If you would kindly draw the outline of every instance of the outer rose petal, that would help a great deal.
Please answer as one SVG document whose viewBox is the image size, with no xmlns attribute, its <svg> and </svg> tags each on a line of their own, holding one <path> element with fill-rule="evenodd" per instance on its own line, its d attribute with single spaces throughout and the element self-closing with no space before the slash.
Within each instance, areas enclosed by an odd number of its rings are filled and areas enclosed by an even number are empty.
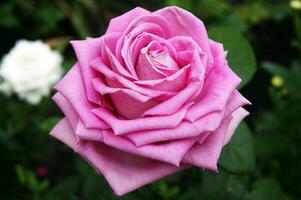
<svg viewBox="0 0 301 200">
<path fill-rule="evenodd" d="M 215 55 L 214 62 L 215 60 L 214 66 L 210 74 L 206 78 L 203 88 L 203 90 L 199 97 L 200 97 L 195 105 L 190 108 L 188 113 L 186 119 L 193 122 L 202 116 L 215 111 L 223 110 L 225 107 L 228 100 L 232 93 L 242 80 L 231 70 L 226 61 L 225 55 L 222 46 L 219 46 L 219 51 L 217 55 Z"/>
<path fill-rule="evenodd" d="M 199 144 L 197 144 L 191 148 L 183 158 L 183 162 L 202 168 L 217 171 L 217 164 L 223 145 L 224 138 L 227 132 L 228 127 L 230 122 L 233 118 L 230 116 L 224 120 L 220 126 L 215 132 L 211 133 L 203 143 Z"/>
<path fill-rule="evenodd" d="M 87 100 L 85 89 L 82 82 L 82 78 L 79 70 L 79 66 L 75 64 L 65 76 L 55 87 L 55 89 L 59 92 L 67 99 L 74 109 L 78 115 L 81 120 L 82 120 L 86 127 L 93 128 L 106 129 L 109 127 L 103 121 L 95 116 L 90 110 L 94 109 L 94 105 Z"/>
<path fill-rule="evenodd" d="M 227 134 L 225 135 L 224 144 L 222 145 L 226 145 L 230 140 L 236 129 L 242 120 L 248 115 L 249 115 L 249 112 L 248 112 L 244 109 L 242 108 L 243 107 L 239 108 L 231 114 L 233 118 L 229 125 L 227 132 Z"/>
<path fill-rule="evenodd" d="M 191 148 L 189 152 L 184 156 L 183 161 L 188 164 L 215 171 L 217 171 L 217 163 L 223 147 L 229 140 L 233 134 L 237 125 L 248 115 L 248 112 L 242 108 L 239 108 L 228 117 L 224 119 L 220 126 L 214 133 L 210 134 L 206 140 L 200 144 L 196 144 L 195 146 Z"/>
<path fill-rule="evenodd" d="M 131 22 L 138 17 L 149 14 L 150 12 L 142 8 L 138 7 L 135 8 L 122 15 L 114 18 L 110 20 L 110 22 L 106 32 L 106 34 L 114 32 L 120 32 L 124 31 Z"/>
<path fill-rule="evenodd" d="M 187 166 L 178 167 L 161 162 L 132 155 L 109 147 L 101 143 L 89 142 L 82 142 L 78 144 L 71 128 L 67 120 L 63 119 L 55 127 L 50 134 L 70 147 L 85 159 L 94 167 L 96 171 L 101 173 L 105 177 L 109 184 L 113 189 L 115 193 L 119 196 L 123 195 L 153 181 L 160 179 L 175 172 L 186 168 Z"/>
<path fill-rule="evenodd" d="M 191 137 L 195 137 L 205 132 L 215 130 L 220 124 L 223 119 L 224 118 L 229 115 L 240 107 L 251 103 L 243 97 L 239 92 L 235 90 L 232 94 L 227 103 L 226 108 L 220 111 L 212 112 L 200 118 L 196 121 L 192 123 L 188 121 L 182 121 L 177 127 L 169 129 L 160 129 L 145 131 L 139 131 L 125 135 L 133 142 L 139 146 L 156 142 L 187 138 Z"/>
<path fill-rule="evenodd" d="M 95 38 L 97 39 L 90 39 L 74 41 L 70 41 L 73 47 L 76 54 L 80 69 L 80 71 L 82 75 L 87 96 L 88 100 L 92 102 L 97 104 L 101 104 L 100 96 L 97 93 L 93 88 L 92 84 L 90 80 L 98 76 L 95 72 L 89 65 L 90 60 L 92 60 L 100 56 L 100 47 L 101 43 L 102 43 L 100 38 Z"/>
</svg>

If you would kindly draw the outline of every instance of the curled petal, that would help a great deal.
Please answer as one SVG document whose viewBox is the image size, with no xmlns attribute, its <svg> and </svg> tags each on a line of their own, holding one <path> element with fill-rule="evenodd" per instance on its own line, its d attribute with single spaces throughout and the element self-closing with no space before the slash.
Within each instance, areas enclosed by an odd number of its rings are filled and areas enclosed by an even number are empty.
<svg viewBox="0 0 301 200">
<path fill-rule="evenodd" d="M 82 75 L 85 88 L 88 100 L 96 104 L 100 104 L 101 102 L 99 95 L 93 90 L 90 79 L 97 77 L 97 75 L 95 72 L 89 65 L 90 60 L 92 60 L 100 56 L 100 51 L 101 41 L 100 37 L 95 39 L 89 39 L 85 40 L 71 41 L 71 43 L 73 47 L 77 57 L 78 63 L 79 68 Z"/>
<path fill-rule="evenodd" d="M 186 119 L 192 122 L 205 115 L 212 112 L 224 109 L 229 98 L 232 93 L 239 84 L 241 80 L 229 67 L 226 62 L 225 56 L 223 51 L 221 50 L 219 55 L 215 58 L 215 62 L 214 67 L 204 83 L 203 89 L 196 104 L 192 106 L 187 114 Z"/>
<path fill-rule="evenodd" d="M 198 53 L 195 51 L 192 55 L 192 60 L 190 66 L 190 71 L 186 81 L 187 81 L 187 86 L 176 95 L 163 102 L 148 110 L 144 113 L 144 116 L 151 115 L 169 115 L 175 112 L 179 109 L 181 108 L 181 106 L 188 102 L 192 102 L 194 101 L 196 96 L 198 96 L 201 91 L 203 86 L 204 76 L 205 72 L 201 61 Z"/>
<path fill-rule="evenodd" d="M 236 110 L 231 114 L 233 118 L 230 123 L 228 128 L 227 133 L 225 136 L 224 142 L 223 145 L 226 145 L 230 140 L 236 129 L 240 123 L 245 117 L 249 115 L 249 112 L 242 108 L 239 108 Z"/>
<path fill-rule="evenodd" d="M 101 73 L 107 78 L 112 80 L 116 80 L 117 81 L 125 87 L 139 92 L 142 94 L 147 95 L 153 97 L 158 97 L 163 95 L 167 95 L 169 96 L 174 94 L 174 93 L 162 91 L 157 91 L 141 87 L 128 80 L 117 74 L 111 70 L 107 68 L 107 66 L 102 62 L 103 61 L 99 58 L 91 62 L 90 65 L 95 69 Z"/>
<path fill-rule="evenodd" d="M 133 20 L 137 19 L 137 17 L 140 17 L 146 15 L 150 13 L 149 11 L 144 9 L 140 7 L 135 7 L 137 8 L 133 9 L 122 15 L 114 18 L 110 20 L 110 22 L 106 32 L 106 34 L 114 32 L 123 32 Z"/>
<path fill-rule="evenodd" d="M 80 119 L 82 120 L 86 127 L 92 128 L 107 129 L 108 127 L 106 123 L 100 119 L 95 116 L 91 111 L 92 109 L 96 108 L 95 105 L 88 101 L 86 94 L 85 89 L 82 82 L 82 78 L 79 70 L 80 70 L 78 65 L 74 65 L 71 69 L 65 76 L 55 87 L 56 90 L 65 97 L 76 112 Z"/>
<path fill-rule="evenodd" d="M 219 128 L 208 136 L 205 141 L 200 144 L 199 143 L 194 145 L 183 158 L 183 162 L 195 166 L 202 168 L 207 169 L 214 171 L 217 171 L 217 163 L 222 149 L 225 136 L 226 135 L 229 124 L 233 117 L 229 116 L 222 123 Z"/>
<path fill-rule="evenodd" d="M 206 70 L 206 74 L 208 74 L 211 70 L 211 69 L 213 62 L 213 58 L 208 41 L 208 35 L 205 27 L 202 21 L 189 12 L 185 10 L 175 6 L 171 6 L 173 7 L 167 7 L 157 11 L 153 13 L 161 16 L 167 21 L 168 21 L 168 25 L 172 31 L 173 32 L 171 32 L 173 36 L 187 36 L 193 38 L 196 42 L 198 44 L 208 57 L 208 60 L 206 64 L 207 68 Z"/>
<path fill-rule="evenodd" d="M 126 120 L 118 119 L 114 114 L 103 108 L 94 109 L 92 112 L 107 123 L 113 130 L 115 135 L 120 135 L 133 132 L 140 131 L 156 129 L 160 129 L 173 128 L 177 126 L 183 119 L 184 118 L 188 108 L 189 108 L 190 104 L 186 104 L 188 105 L 183 106 L 180 110 L 172 115 L 168 116 L 157 116 L 140 118 L 136 119 Z"/>
</svg>

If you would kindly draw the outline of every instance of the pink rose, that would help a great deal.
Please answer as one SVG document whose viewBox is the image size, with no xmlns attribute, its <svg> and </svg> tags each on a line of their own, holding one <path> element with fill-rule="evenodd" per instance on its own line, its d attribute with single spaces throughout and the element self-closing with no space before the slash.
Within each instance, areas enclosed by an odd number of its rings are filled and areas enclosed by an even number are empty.
<svg viewBox="0 0 301 200">
<path fill-rule="evenodd" d="M 50 134 L 72 148 L 92 165 L 96 171 L 102 174 L 117 195 L 122 195 L 144 185 L 188 167 L 194 166 L 205 169 L 217 171 L 217 164 L 222 148 L 230 139 L 239 123 L 249 113 L 241 107 L 249 103 L 236 89 L 241 80 L 229 67 L 226 58 L 226 54 L 223 45 L 209 39 L 204 24 L 192 14 L 178 7 L 169 7 L 153 12 L 140 8 L 136 8 L 118 17 L 112 19 L 106 32 L 102 37 L 71 42 L 77 57 L 77 62 L 60 82 L 54 87 L 57 91 L 53 99 L 64 113 L 65 118 L 60 121 Z"/>
</svg>

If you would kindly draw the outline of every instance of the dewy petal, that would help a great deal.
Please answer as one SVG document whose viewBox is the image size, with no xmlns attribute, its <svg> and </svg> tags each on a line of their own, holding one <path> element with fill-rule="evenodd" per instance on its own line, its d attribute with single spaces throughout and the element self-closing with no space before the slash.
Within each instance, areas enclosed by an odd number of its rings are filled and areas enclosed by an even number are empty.
<svg viewBox="0 0 301 200">
<path fill-rule="evenodd" d="M 74 65 L 70 70 L 60 82 L 56 84 L 55 89 L 67 99 L 78 115 L 81 120 L 82 120 L 86 127 L 91 128 L 95 128 L 104 129 L 108 128 L 107 124 L 103 121 L 95 116 L 91 111 L 92 109 L 96 108 L 92 103 L 88 101 L 82 81 L 82 76 L 81 78 L 80 70 L 78 65 Z"/>
<path fill-rule="evenodd" d="M 195 144 L 187 153 L 183 158 L 183 162 L 191 165 L 210 170 L 217 171 L 217 164 L 224 142 L 225 135 L 226 135 L 229 124 L 232 118 L 231 116 L 230 116 L 225 119 L 217 130 L 209 135 L 206 139 L 205 141 L 200 144 Z"/>
<path fill-rule="evenodd" d="M 162 178 L 175 172 L 186 168 L 187 166 L 176 167 L 176 166 L 130 154 L 117 150 L 101 143 L 90 142 L 88 141 L 82 141 L 79 145 L 69 124 L 66 119 L 62 119 L 49 134 L 66 144 L 81 155 L 85 159 L 94 167 L 96 171 L 102 174 L 106 179 L 116 195 L 120 196 L 143 186 L 154 181 Z"/>
<path fill-rule="evenodd" d="M 119 119 L 112 113 L 106 109 L 102 108 L 99 108 L 92 111 L 92 112 L 107 123 L 113 130 L 115 135 L 120 135 L 133 132 L 147 130 L 158 129 L 175 128 L 183 119 L 187 111 L 187 110 L 191 104 L 187 104 L 184 106 L 177 112 L 172 115 L 168 116 L 157 116 L 141 118 L 136 119 L 126 120 Z"/>
<path fill-rule="evenodd" d="M 106 32 L 106 34 L 114 32 L 123 32 L 133 20 L 137 19 L 137 17 L 140 17 L 146 15 L 150 13 L 149 11 L 139 7 L 137 7 L 120 16 L 114 18 L 110 20 L 110 22 Z"/>
<path fill-rule="evenodd" d="M 241 107 L 239 108 L 231 114 L 233 118 L 230 123 L 226 134 L 225 137 L 223 145 L 226 145 L 230 140 L 236 129 L 240 123 L 245 117 L 249 115 L 249 112 L 248 112 L 244 109 Z"/>
<path fill-rule="evenodd" d="M 154 14 L 162 16 L 167 22 L 168 20 L 168 25 L 172 31 L 173 32 L 171 32 L 173 36 L 187 36 L 193 38 L 196 42 L 206 54 L 208 56 L 208 60 L 207 65 L 206 74 L 210 72 L 213 62 L 213 58 L 208 41 L 208 35 L 205 27 L 202 21 L 189 12 L 185 10 L 175 6 L 171 6 L 173 7 L 167 7 L 157 11 L 152 14 Z"/>
</svg>

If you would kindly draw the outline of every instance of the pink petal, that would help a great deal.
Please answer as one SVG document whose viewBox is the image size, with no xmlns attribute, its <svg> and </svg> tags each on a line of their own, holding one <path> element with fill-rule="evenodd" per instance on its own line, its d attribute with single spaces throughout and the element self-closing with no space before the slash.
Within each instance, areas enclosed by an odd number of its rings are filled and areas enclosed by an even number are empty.
<svg viewBox="0 0 301 200">
<path fill-rule="evenodd" d="M 172 31 L 173 32 L 171 32 L 173 36 L 187 36 L 193 38 L 196 42 L 207 55 L 208 57 L 208 61 L 207 65 L 206 74 L 210 72 L 212 67 L 213 59 L 209 45 L 208 41 L 208 37 L 206 29 L 202 21 L 189 12 L 185 10 L 175 6 L 171 6 L 173 7 L 167 7 L 157 11 L 153 13 L 153 14 L 162 16 L 167 22 L 168 20 L 168 25 Z"/>
<path fill-rule="evenodd" d="M 225 136 L 226 135 L 229 124 L 232 118 L 231 115 L 224 120 L 220 126 L 215 132 L 211 133 L 203 143 L 199 144 L 195 144 L 187 153 L 183 158 L 183 162 L 191 165 L 210 170 L 217 171 L 217 163 L 222 149 Z"/>
<path fill-rule="evenodd" d="M 194 101 L 196 96 L 201 92 L 203 86 L 204 76 L 204 71 L 203 67 L 202 62 L 198 53 L 195 51 L 192 58 L 190 65 L 190 71 L 188 77 L 186 81 L 187 86 L 183 90 L 179 91 L 179 93 L 154 107 L 148 110 L 144 113 L 144 116 L 149 115 L 170 115 L 172 114 L 182 107 L 185 103 Z"/>
<path fill-rule="evenodd" d="M 185 83 L 188 75 L 187 74 L 189 73 L 190 65 L 186 66 L 185 66 L 173 74 L 165 78 L 154 80 L 149 80 L 135 81 L 136 84 L 152 89 L 156 90 L 165 91 L 175 92 L 180 90 L 184 88 L 186 84 Z"/>
<path fill-rule="evenodd" d="M 82 79 L 78 65 L 74 65 L 70 70 L 65 76 L 55 87 L 56 90 L 62 94 L 76 112 L 80 119 L 82 120 L 86 127 L 91 128 L 95 128 L 104 129 L 108 128 L 107 124 L 100 119 L 95 116 L 95 115 L 90 111 L 96 107 L 93 104 L 89 102 L 86 96 L 86 92 L 82 82 Z"/>
<path fill-rule="evenodd" d="M 214 66 L 211 72 L 204 83 L 203 90 L 200 95 L 197 103 L 190 108 L 187 114 L 186 119 L 192 122 L 205 115 L 212 112 L 222 110 L 224 109 L 229 98 L 232 93 L 239 84 L 241 80 L 230 68 L 227 64 L 224 53 L 223 49 L 220 49 L 220 53 L 215 57 L 215 61 Z"/>
<path fill-rule="evenodd" d="M 126 120 L 119 119 L 112 113 L 106 109 L 101 108 L 93 110 L 92 112 L 107 123 L 113 130 L 115 135 L 120 135 L 133 132 L 140 131 L 156 129 L 160 129 L 173 128 L 177 126 L 183 119 L 186 113 L 188 108 L 190 105 L 188 104 L 184 106 L 183 106 L 180 110 L 172 115 L 168 116 L 157 116 L 141 118 L 136 119 Z"/>
<path fill-rule="evenodd" d="M 164 95 L 168 95 L 169 96 L 174 94 L 175 93 L 168 92 L 158 91 L 145 88 L 138 86 L 132 82 L 124 78 L 118 74 L 109 69 L 102 61 L 101 59 L 94 59 L 90 64 L 92 67 L 101 73 L 107 78 L 112 80 L 116 80 L 117 81 L 125 87 L 139 92 L 142 94 L 147 95 L 152 97 L 156 97 Z"/>
<path fill-rule="evenodd" d="M 77 126 L 75 130 L 75 135 L 81 139 L 81 140 L 85 140 L 98 142 L 102 142 L 103 140 L 103 131 L 98 129 L 89 129 L 89 131 L 87 131 L 87 129 L 81 121 L 79 120 L 77 124 Z M 68 121 L 70 122 L 69 119 Z"/>
<path fill-rule="evenodd" d="M 100 56 L 100 47 L 102 43 L 101 39 L 99 38 L 95 38 L 97 39 L 89 39 L 85 40 L 71 41 L 71 43 L 73 47 L 77 57 L 78 63 L 79 68 L 82 75 L 85 88 L 88 100 L 96 104 L 101 104 L 100 96 L 96 93 L 92 86 L 91 79 L 92 79 L 98 76 L 97 75 L 93 69 L 89 66 L 89 62 L 94 59 Z"/>
<path fill-rule="evenodd" d="M 71 126 L 73 130 L 75 130 L 77 126 L 78 122 L 78 115 L 72 106 L 64 96 L 58 92 L 52 97 L 53 100 L 61 110 L 70 123 Z"/>
<path fill-rule="evenodd" d="M 249 115 L 249 112 L 242 108 L 239 108 L 231 114 L 233 118 L 230 123 L 224 140 L 223 145 L 226 145 L 230 140 L 236 129 L 240 123 L 245 117 Z"/>
<path fill-rule="evenodd" d="M 106 32 L 106 34 L 114 32 L 122 32 L 127 28 L 130 23 L 138 17 L 146 15 L 150 13 L 150 12 L 142 8 L 138 7 L 135 8 L 129 11 L 124 14 L 114 18 L 110 20 L 110 22 Z"/>
<path fill-rule="evenodd" d="M 186 152 L 188 151 L 197 140 L 197 138 L 191 138 L 183 140 L 172 141 L 161 143 L 146 145 L 138 147 L 134 144 L 125 138 L 121 136 L 117 136 L 111 131 L 104 131 L 103 133 L 104 143 L 119 150 L 130 153 L 135 155 L 144 157 L 164 162 L 178 166 Z"/>
<path fill-rule="evenodd" d="M 100 143 L 82 141 L 78 146 L 72 130 L 66 119 L 59 122 L 50 134 L 66 144 L 77 152 L 93 166 L 97 172 L 99 172 L 105 177 L 109 184 L 117 195 L 120 196 L 143 186 L 154 181 L 162 178 L 175 172 L 186 168 L 187 166 L 178 167 L 161 162 L 137 156 L 120 151 Z"/>
<path fill-rule="evenodd" d="M 182 121 L 177 127 L 169 129 L 150 130 L 148 131 L 139 131 L 132 133 L 126 135 L 126 137 L 130 139 L 131 141 L 135 143 L 136 146 L 140 146 L 153 143 L 167 141 L 176 140 L 194 137 L 198 136 L 201 134 L 200 130 L 191 123 L 186 121 Z"/>
</svg>

